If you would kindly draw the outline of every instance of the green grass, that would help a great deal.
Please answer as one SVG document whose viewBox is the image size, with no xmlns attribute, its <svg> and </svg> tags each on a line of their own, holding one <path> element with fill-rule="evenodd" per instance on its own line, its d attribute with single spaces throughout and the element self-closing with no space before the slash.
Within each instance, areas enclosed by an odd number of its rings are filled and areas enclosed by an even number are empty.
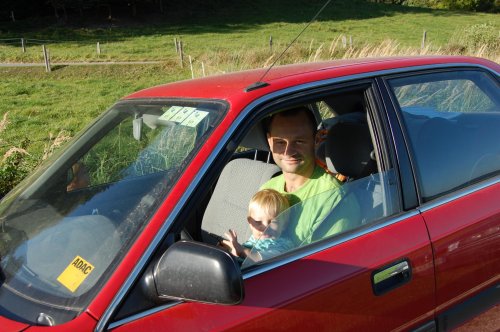
<svg viewBox="0 0 500 332">
<path fill-rule="evenodd" d="M 120 19 L 111 22 L 95 20 L 91 23 L 76 23 L 72 26 L 62 26 L 48 20 L 35 20 L 11 22 L 0 22 L 0 39 L 17 38 L 22 37 L 38 41 L 27 45 L 27 52 L 22 54 L 20 44 L 0 42 L 0 62 L 43 63 L 41 43 L 45 43 L 49 49 L 52 62 L 137 61 L 157 60 L 162 63 L 145 65 L 66 66 L 57 67 L 50 73 L 45 73 L 44 67 L 18 68 L 0 67 L 0 122 L 6 112 L 8 122 L 5 128 L 0 125 L 0 172 L 2 165 L 2 156 L 12 147 L 23 147 L 30 155 L 30 167 L 40 160 L 57 135 L 72 136 L 121 97 L 142 88 L 192 77 L 187 62 L 188 54 L 193 58 L 195 76 L 202 76 L 202 63 L 207 75 L 265 66 L 300 32 L 324 2 L 317 0 L 279 0 L 273 1 L 256 0 L 249 2 L 230 1 L 221 8 L 189 13 L 173 12 L 166 15 L 155 15 L 133 21 Z M 498 61 L 500 52 L 498 32 L 500 28 L 500 16 L 492 14 L 436 10 L 372 3 L 359 0 L 338 0 L 333 2 L 306 31 L 279 63 L 286 63 L 346 57 L 403 54 L 419 54 L 423 30 L 427 31 L 427 53 L 449 53 L 456 50 L 462 53 L 473 54 L 480 45 L 476 42 L 461 44 L 465 31 L 480 36 L 482 30 L 474 28 L 483 23 L 488 23 L 489 39 L 493 48 L 478 54 Z M 182 39 L 186 56 L 185 68 L 180 68 L 174 45 L 174 38 Z M 340 36 L 352 36 L 354 48 L 343 49 Z M 97 56 L 96 44 L 99 40 L 102 54 Z M 273 36 L 273 53 L 269 47 L 269 37 Z"/>
<path fill-rule="evenodd" d="M 59 68 L 47 74 L 43 67 L 17 68 L 0 68 L 0 90 L 2 94 L 0 101 L 0 117 L 7 112 L 9 122 L 0 139 L 0 157 L 10 146 L 20 146 L 22 141 L 28 140 L 28 150 L 37 155 L 41 155 L 50 135 L 56 136 L 59 132 L 64 131 L 71 137 L 86 124 L 109 107 L 117 100 L 125 95 L 137 90 L 162 83 L 187 78 L 187 73 L 180 70 L 175 66 L 164 65 L 157 65 L 71 66 Z"/>
<path fill-rule="evenodd" d="M 175 57 L 173 37 L 182 38 L 186 53 L 196 58 L 219 52 L 232 52 L 236 50 L 257 50 L 269 48 L 269 38 L 273 35 L 274 47 L 279 49 L 292 40 L 321 6 L 323 1 L 288 0 L 268 1 L 256 0 L 251 2 L 236 2 L 216 12 L 200 14 L 194 17 L 158 16 L 123 27 L 120 20 L 110 23 L 95 24 L 93 28 L 84 27 L 61 27 L 56 25 L 36 26 L 19 22 L 0 25 L 0 38 L 24 38 L 39 40 L 34 44 L 28 44 L 27 52 L 22 54 L 19 42 L 0 47 L 0 61 L 42 62 L 41 42 L 45 41 L 53 61 L 165 60 Z M 308 45 L 313 41 L 317 44 L 329 43 L 340 35 L 352 36 L 356 45 L 375 44 L 387 39 L 397 40 L 402 46 L 420 47 L 423 31 L 427 30 L 427 41 L 436 47 L 444 45 L 455 35 L 460 33 L 465 27 L 487 22 L 500 30 L 500 17 L 494 14 L 448 11 L 372 3 L 359 0 L 345 1 L 332 2 L 299 40 L 299 44 Z M 99 40 L 102 53 L 97 55 L 96 44 Z"/>
</svg>

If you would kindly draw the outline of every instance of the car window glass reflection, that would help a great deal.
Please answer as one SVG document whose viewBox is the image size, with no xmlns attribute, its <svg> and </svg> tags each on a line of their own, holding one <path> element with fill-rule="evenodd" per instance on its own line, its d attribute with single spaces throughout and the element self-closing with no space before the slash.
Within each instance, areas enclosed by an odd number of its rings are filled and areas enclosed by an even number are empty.
<svg viewBox="0 0 500 332">
<path fill-rule="evenodd" d="M 422 200 L 427 201 L 482 180 L 494 176 L 500 172 L 500 153 L 498 149 L 500 138 L 500 101 L 498 97 L 498 83 L 483 71 L 465 71 L 435 73 L 395 79 L 389 81 L 402 112 L 405 125 L 416 161 L 416 167 Z"/>
<path fill-rule="evenodd" d="M 400 205 L 396 179 L 394 169 L 386 172 L 373 174 L 367 177 L 345 183 L 342 187 L 316 195 L 287 209 L 276 218 L 275 223 L 286 225 L 280 236 L 293 244 L 286 252 L 275 251 L 267 252 L 256 245 L 252 250 L 252 254 L 247 256 L 241 267 L 246 268 L 253 265 L 261 260 L 266 260 L 304 246 L 354 230 L 383 218 L 394 214 L 400 210 Z M 273 229 L 268 227 L 258 242 L 273 236 Z M 261 259 L 251 259 L 257 256 Z"/>
</svg>

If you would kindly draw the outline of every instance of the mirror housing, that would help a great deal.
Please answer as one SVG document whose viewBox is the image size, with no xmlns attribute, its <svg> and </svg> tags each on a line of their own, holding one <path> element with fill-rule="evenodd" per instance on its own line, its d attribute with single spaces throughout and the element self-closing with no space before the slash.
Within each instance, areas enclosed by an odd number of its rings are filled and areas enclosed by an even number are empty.
<svg viewBox="0 0 500 332">
<path fill-rule="evenodd" d="M 173 299 L 216 304 L 235 305 L 241 303 L 244 298 L 244 290 L 240 267 L 235 259 L 227 252 L 219 248 L 202 243 L 187 241 L 179 241 L 170 246 L 143 278 L 142 283 L 144 293 L 149 295 L 156 302 Z"/>
</svg>

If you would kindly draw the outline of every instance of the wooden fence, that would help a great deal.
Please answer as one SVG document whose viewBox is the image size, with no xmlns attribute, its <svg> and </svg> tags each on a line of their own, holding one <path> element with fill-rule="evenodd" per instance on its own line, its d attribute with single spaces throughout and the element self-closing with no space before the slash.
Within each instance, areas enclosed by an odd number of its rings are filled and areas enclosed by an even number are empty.
<svg viewBox="0 0 500 332">
<path fill-rule="evenodd" d="M 28 45 L 41 45 L 41 49 L 46 72 L 51 73 L 51 67 L 50 50 L 46 45 L 65 42 L 72 42 L 70 41 L 59 41 L 22 38 L 8 38 L 6 39 L 0 39 L 0 44 L 20 47 L 21 53 L 26 53 L 26 49 Z M 190 55 L 186 56 L 182 39 L 175 36 L 173 40 L 175 51 L 179 59 L 179 64 L 183 69 L 185 65 L 189 65 L 193 79 L 194 78 L 193 59 Z M 354 41 L 352 35 L 347 36 L 345 35 L 341 35 L 341 44 L 344 49 L 354 47 Z M 96 41 L 89 45 L 95 45 L 95 51 L 98 56 L 102 54 L 103 52 L 100 41 Z M 427 31 L 424 30 L 422 36 L 421 47 L 422 51 L 426 47 Z M 271 55 L 273 52 L 273 38 L 271 35 L 268 40 L 268 45 Z M 202 75 L 205 76 L 205 64 L 200 61 L 200 63 L 202 70 Z"/>
</svg>

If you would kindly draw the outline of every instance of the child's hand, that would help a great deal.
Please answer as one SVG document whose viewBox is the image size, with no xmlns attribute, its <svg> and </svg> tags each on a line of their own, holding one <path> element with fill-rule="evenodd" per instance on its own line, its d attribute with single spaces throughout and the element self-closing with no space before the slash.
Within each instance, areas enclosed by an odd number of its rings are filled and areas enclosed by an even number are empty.
<svg viewBox="0 0 500 332">
<path fill-rule="evenodd" d="M 237 242 L 237 234 L 234 230 L 230 229 L 228 231 L 224 233 L 224 235 L 228 240 L 230 242 Z"/>
<path fill-rule="evenodd" d="M 223 240 L 222 243 L 224 246 L 228 248 L 230 253 L 235 256 L 242 256 L 243 253 L 244 255 L 244 250 L 242 246 L 238 243 L 237 236 L 236 232 L 234 230 L 230 229 L 228 231 L 224 233 L 224 235 L 227 239 L 228 240 Z"/>
</svg>

